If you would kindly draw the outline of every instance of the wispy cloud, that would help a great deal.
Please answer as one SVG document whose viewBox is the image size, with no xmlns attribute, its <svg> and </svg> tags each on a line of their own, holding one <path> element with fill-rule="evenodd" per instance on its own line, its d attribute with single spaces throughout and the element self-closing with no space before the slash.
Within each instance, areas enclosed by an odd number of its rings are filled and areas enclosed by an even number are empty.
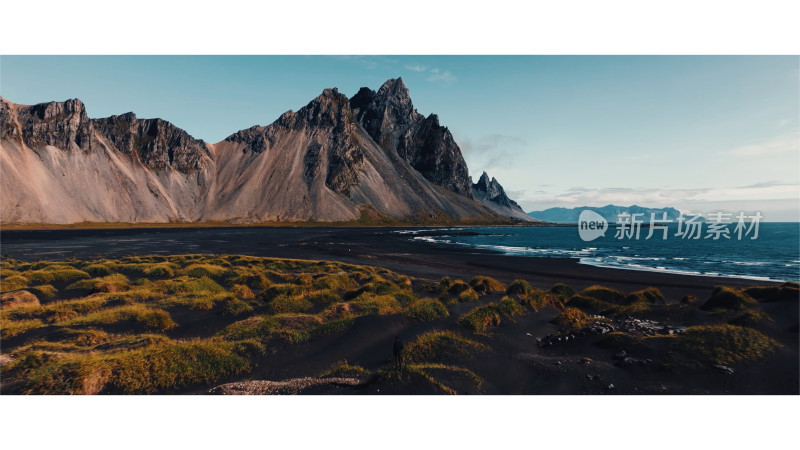
<svg viewBox="0 0 800 450">
<path fill-rule="evenodd" d="M 465 156 L 476 163 L 475 165 L 482 166 L 487 170 L 497 167 L 508 167 L 513 161 L 515 156 L 519 154 L 518 149 L 528 143 L 519 137 L 500 134 L 491 134 L 474 139 L 464 136 L 457 135 L 456 140 Z"/>
<path fill-rule="evenodd" d="M 407 65 L 404 67 L 408 70 L 410 70 L 416 72 L 423 72 L 426 70 L 426 66 L 420 65 Z"/>
<path fill-rule="evenodd" d="M 438 68 L 434 68 L 430 70 L 430 74 L 427 80 L 431 82 L 442 82 L 446 84 L 452 83 L 458 79 L 449 71 L 447 70 L 442 71 Z"/>
<path fill-rule="evenodd" d="M 741 158 L 758 157 L 787 154 L 800 152 L 800 136 L 797 132 L 793 132 L 751 144 L 746 145 L 722 152 L 724 154 Z"/>
<path fill-rule="evenodd" d="M 794 184 L 771 181 L 744 186 L 721 188 L 664 189 L 603 188 L 595 189 L 580 187 L 573 187 L 562 192 L 526 191 L 517 199 L 530 204 L 571 207 L 588 206 L 599 206 L 613 204 L 626 206 L 636 204 L 643 206 L 658 207 L 699 204 L 739 202 L 756 203 L 760 201 L 787 200 L 796 202 L 800 200 L 800 184 Z"/>
</svg>

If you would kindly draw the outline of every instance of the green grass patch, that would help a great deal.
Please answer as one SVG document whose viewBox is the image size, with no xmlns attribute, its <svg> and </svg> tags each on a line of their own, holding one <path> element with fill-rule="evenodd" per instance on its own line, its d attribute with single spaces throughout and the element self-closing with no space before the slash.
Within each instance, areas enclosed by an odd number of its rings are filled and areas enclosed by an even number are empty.
<svg viewBox="0 0 800 450">
<path fill-rule="evenodd" d="M 473 289 L 469 289 L 462 292 L 458 295 L 458 302 L 461 303 L 476 302 L 479 300 L 479 296 L 477 292 Z"/>
<path fill-rule="evenodd" d="M 444 318 L 449 316 L 449 313 L 447 309 L 439 300 L 428 298 L 424 298 L 416 301 L 409 305 L 404 312 L 405 315 L 421 322 L 427 322 Z"/>
<path fill-rule="evenodd" d="M 317 289 L 324 289 L 336 291 L 346 291 L 358 289 L 358 283 L 346 274 L 338 273 L 336 274 L 329 274 L 314 280 L 313 287 Z"/>
<path fill-rule="evenodd" d="M 780 345 L 772 339 L 760 332 L 751 328 L 725 324 L 721 325 L 699 326 L 691 327 L 673 339 L 673 348 L 686 357 L 714 364 L 733 364 L 750 362 L 760 359 L 774 351 Z"/>
<path fill-rule="evenodd" d="M 245 284 L 234 284 L 229 292 L 237 297 L 243 299 L 254 299 L 255 296 L 250 288 Z"/>
<path fill-rule="evenodd" d="M 405 361 L 412 363 L 427 362 L 441 362 L 447 360 L 456 360 L 470 357 L 474 354 L 481 351 L 485 351 L 490 348 L 483 344 L 467 338 L 450 331 L 435 330 L 418 336 L 415 340 L 406 346 L 403 351 Z"/>
<path fill-rule="evenodd" d="M 233 341 L 256 338 L 260 339 L 269 336 L 273 331 L 278 329 L 281 325 L 279 321 L 273 316 L 254 316 L 234 323 L 228 326 L 218 334 L 225 339 Z"/>
<path fill-rule="evenodd" d="M 586 297 L 593 298 L 602 302 L 618 305 L 623 305 L 629 303 L 626 299 L 627 296 L 621 291 L 603 286 L 595 285 L 584 290 L 581 294 Z"/>
<path fill-rule="evenodd" d="M 747 288 L 743 292 L 749 296 L 761 302 L 795 301 L 800 300 L 800 286 L 798 283 L 789 282 L 774 286 L 758 286 Z"/>
<path fill-rule="evenodd" d="M 95 292 L 116 292 L 126 290 L 129 286 L 129 279 L 124 275 L 117 273 L 105 276 L 96 278 L 79 280 L 67 286 L 66 289 L 82 289 L 91 290 Z"/>
<path fill-rule="evenodd" d="M 505 294 L 512 296 L 518 296 L 522 297 L 532 292 L 534 288 L 525 280 L 518 279 L 513 281 L 508 287 Z"/>
<path fill-rule="evenodd" d="M 345 378 L 356 377 L 365 377 L 370 375 L 370 372 L 362 367 L 357 365 L 352 365 L 345 360 L 336 363 L 327 370 L 318 375 L 319 378 L 326 378 L 341 377 Z"/>
<path fill-rule="evenodd" d="M 21 334 L 29 330 L 44 326 L 44 324 L 41 320 L 35 319 L 13 321 L 6 319 L 0 319 L 0 338 L 5 339 L 10 338 Z"/>
<path fill-rule="evenodd" d="M 103 309 L 83 316 L 57 323 L 58 326 L 89 326 L 114 324 L 127 322 L 143 326 L 147 328 L 162 331 L 170 329 L 177 325 L 166 311 L 147 307 L 142 305 L 125 305 L 125 306 Z"/>
<path fill-rule="evenodd" d="M 756 303 L 754 299 L 740 289 L 724 286 L 717 286 L 713 291 L 711 297 L 699 308 L 708 311 L 717 309 L 736 310 L 742 310 Z"/>
<path fill-rule="evenodd" d="M 208 384 L 225 377 L 249 370 L 250 365 L 247 359 L 235 353 L 234 344 L 221 341 L 187 341 L 153 345 L 140 349 L 115 353 L 65 355 L 34 368 L 26 374 L 24 392 L 31 394 L 93 394 L 103 392 L 131 394 L 148 394 L 194 384 Z"/>
<path fill-rule="evenodd" d="M 22 289 L 28 286 L 30 280 L 24 276 L 18 275 L 13 275 L 0 278 L 0 292 L 7 292 Z"/>
<path fill-rule="evenodd" d="M 473 332 L 480 333 L 485 333 L 490 326 L 498 326 L 503 318 L 509 318 L 524 313 L 522 306 L 515 300 L 506 296 L 501 301 L 478 307 L 462 316 L 459 320 L 459 325 Z"/>
<path fill-rule="evenodd" d="M 568 285 L 561 283 L 557 283 L 551 287 L 550 292 L 558 296 L 562 302 L 567 300 L 576 294 L 576 291 Z"/>
<path fill-rule="evenodd" d="M 469 285 L 479 294 L 483 295 L 493 293 L 501 293 L 506 291 L 506 286 L 502 283 L 492 278 L 484 276 L 476 276 L 469 281 Z"/>
<path fill-rule="evenodd" d="M 402 306 L 396 298 L 392 295 L 373 295 L 367 294 L 359 297 L 353 301 L 350 302 L 351 307 L 357 312 L 364 315 L 387 315 L 399 313 L 402 311 Z"/>
</svg>

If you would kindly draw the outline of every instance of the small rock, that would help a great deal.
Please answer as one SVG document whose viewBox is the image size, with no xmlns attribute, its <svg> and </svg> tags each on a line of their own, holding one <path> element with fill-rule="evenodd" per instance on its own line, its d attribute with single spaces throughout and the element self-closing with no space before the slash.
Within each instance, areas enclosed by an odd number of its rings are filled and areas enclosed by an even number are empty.
<svg viewBox="0 0 800 450">
<path fill-rule="evenodd" d="M 721 365 L 713 365 L 714 366 L 711 366 L 719 372 L 728 375 L 733 375 L 735 372 L 733 368 L 727 366 Z"/>
<path fill-rule="evenodd" d="M 612 383 L 613 384 L 609 384 L 607 387 L 608 390 L 611 390 L 615 388 L 614 384 Z"/>
<path fill-rule="evenodd" d="M 0 305 L 3 308 L 12 308 L 22 306 L 39 306 L 40 302 L 36 296 L 28 291 L 24 290 L 19 290 L 17 291 L 9 292 L 5 293 L 0 296 Z"/>
<path fill-rule="evenodd" d="M 615 359 L 625 359 L 627 356 L 627 352 L 624 350 L 621 351 L 615 354 Z"/>
</svg>

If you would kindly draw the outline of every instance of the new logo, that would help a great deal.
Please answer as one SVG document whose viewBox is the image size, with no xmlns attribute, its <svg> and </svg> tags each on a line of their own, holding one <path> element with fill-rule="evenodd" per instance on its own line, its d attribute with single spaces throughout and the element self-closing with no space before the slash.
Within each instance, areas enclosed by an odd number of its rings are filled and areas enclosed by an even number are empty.
<svg viewBox="0 0 800 450">
<path fill-rule="evenodd" d="M 580 213 L 578 226 L 579 236 L 584 241 L 591 241 L 600 237 L 604 237 L 605 233 L 608 229 L 608 223 L 604 217 L 592 210 L 585 210 Z"/>
</svg>

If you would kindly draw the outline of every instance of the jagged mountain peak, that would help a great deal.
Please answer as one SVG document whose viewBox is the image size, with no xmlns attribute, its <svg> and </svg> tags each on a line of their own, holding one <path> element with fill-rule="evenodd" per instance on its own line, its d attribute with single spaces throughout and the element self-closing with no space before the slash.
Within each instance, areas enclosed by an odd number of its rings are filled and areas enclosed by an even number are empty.
<svg viewBox="0 0 800 450">
<path fill-rule="evenodd" d="M 76 98 L 60 102 L 49 102 L 41 103 L 28 107 L 29 113 L 36 116 L 41 120 L 51 120 L 62 117 L 66 115 L 78 115 L 82 119 L 87 119 L 86 109 L 84 103 L 80 100 Z"/>
<path fill-rule="evenodd" d="M 377 92 L 363 87 L 349 102 L 356 120 L 377 144 L 387 152 L 392 152 L 405 160 L 428 180 L 444 188 L 468 197 L 473 198 L 467 167 L 460 150 L 448 129 L 440 125 L 438 116 L 434 114 L 424 117 L 415 110 L 407 88 L 401 78 L 386 81 Z"/>
<path fill-rule="evenodd" d="M 402 99 L 410 99 L 409 91 L 402 79 L 403 78 L 397 77 L 399 78 L 387 80 L 377 91 L 377 96 L 385 98 Z"/>
<path fill-rule="evenodd" d="M 298 111 L 296 115 L 302 124 L 310 126 L 329 127 L 341 127 L 353 121 L 349 100 L 345 95 L 340 93 L 337 88 L 324 89 L 321 94 Z"/>
<path fill-rule="evenodd" d="M 472 182 L 458 144 L 436 114 L 423 116 L 414 109 L 405 82 L 398 78 L 388 80 L 376 91 L 364 87 L 350 99 L 335 88 L 326 89 L 297 111 L 287 111 L 269 125 L 258 125 L 233 133 L 220 143 L 208 145 L 162 118 L 141 119 L 131 112 L 100 119 L 88 119 L 83 103 L 76 99 L 27 107 L 3 100 L 0 104 L 0 144 L 9 167 L 34 167 L 16 171 L 0 180 L 4 192 L 15 192 L 21 203 L 2 207 L 3 223 L 26 222 L 69 223 L 76 221 L 216 221 L 249 222 L 310 220 L 333 221 L 355 220 L 364 215 L 414 221 L 445 220 L 498 220 L 516 216 L 516 212 L 492 202 L 475 202 Z M 41 180 L 31 184 L 25 171 L 36 172 Z M 83 149 L 83 154 L 69 153 L 75 149 Z"/>
<path fill-rule="evenodd" d="M 523 217 L 527 216 L 518 204 L 507 196 L 503 187 L 494 177 L 490 178 L 486 171 L 483 172 L 477 183 L 472 184 L 472 188 L 475 199 L 480 201 L 485 205 L 499 212 L 524 220 Z"/>
</svg>

